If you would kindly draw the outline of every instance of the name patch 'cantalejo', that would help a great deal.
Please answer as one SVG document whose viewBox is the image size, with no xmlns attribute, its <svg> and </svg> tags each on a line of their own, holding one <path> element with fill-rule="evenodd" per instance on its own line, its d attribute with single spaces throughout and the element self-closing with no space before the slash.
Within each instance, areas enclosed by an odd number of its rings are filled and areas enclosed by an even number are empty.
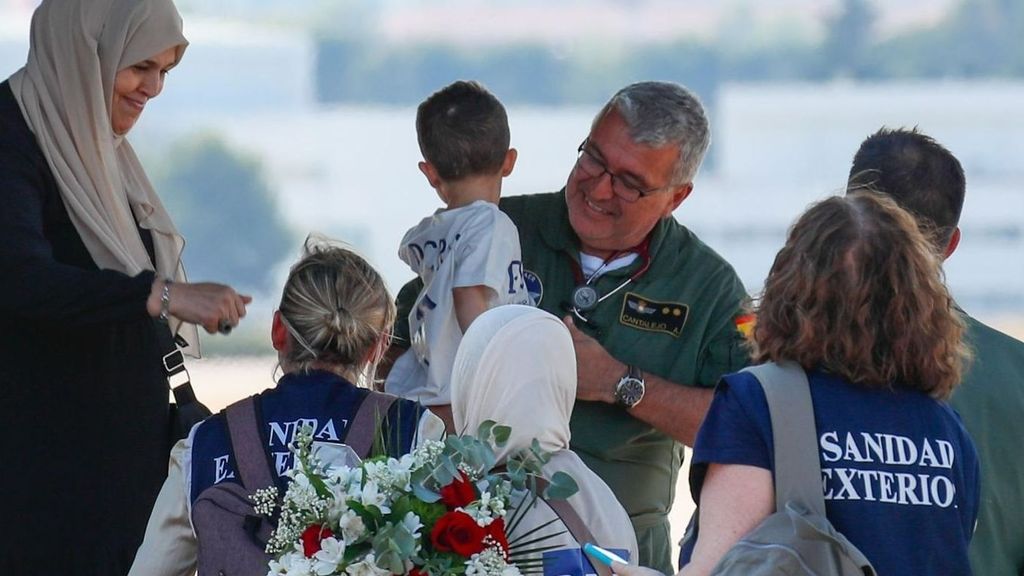
<svg viewBox="0 0 1024 576">
<path fill-rule="evenodd" d="M 682 303 L 653 301 L 635 293 L 629 292 L 624 295 L 622 309 L 620 313 L 619 323 L 639 329 L 668 334 L 676 337 L 680 337 L 688 315 L 688 306 Z"/>
</svg>

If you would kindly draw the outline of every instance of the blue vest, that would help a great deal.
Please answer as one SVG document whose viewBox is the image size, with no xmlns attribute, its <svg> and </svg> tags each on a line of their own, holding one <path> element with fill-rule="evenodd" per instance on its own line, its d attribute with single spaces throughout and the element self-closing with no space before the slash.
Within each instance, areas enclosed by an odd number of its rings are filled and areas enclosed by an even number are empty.
<svg viewBox="0 0 1024 576">
<path fill-rule="evenodd" d="M 307 374 L 286 374 L 275 387 L 255 396 L 261 440 L 274 467 L 274 477 L 281 493 L 286 489 L 287 478 L 282 475 L 292 466 L 293 456 L 287 447 L 306 424 L 312 428 L 314 443 L 343 444 L 357 411 L 369 392 L 332 373 L 316 371 Z M 223 411 L 206 420 L 195 430 L 191 447 L 192 456 L 190 502 L 194 501 L 206 488 L 224 482 L 240 483 L 229 439 Z M 383 448 L 388 456 L 398 457 L 410 452 L 424 407 L 410 400 L 398 399 L 390 408 L 380 427 L 384 431 Z"/>
</svg>

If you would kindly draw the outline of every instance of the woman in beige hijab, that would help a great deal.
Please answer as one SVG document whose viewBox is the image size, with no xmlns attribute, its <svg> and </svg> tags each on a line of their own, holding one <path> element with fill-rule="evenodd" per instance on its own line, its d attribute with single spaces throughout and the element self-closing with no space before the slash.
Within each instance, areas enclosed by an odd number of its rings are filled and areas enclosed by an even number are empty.
<svg viewBox="0 0 1024 576">
<path fill-rule="evenodd" d="M 637 557 L 635 534 L 627 514 L 610 489 L 569 447 L 570 435 L 569 421 L 576 397 L 576 374 L 575 355 L 570 333 L 557 317 L 534 307 L 508 305 L 494 308 L 479 316 L 465 333 L 455 359 L 451 384 L 455 430 L 475 433 L 482 421 L 491 420 L 511 427 L 511 438 L 497 454 L 500 463 L 517 451 L 528 448 L 535 438 L 542 449 L 553 454 L 543 471 L 548 478 L 560 471 L 570 475 L 580 488 L 567 502 L 589 530 L 595 544 L 626 552 L 634 565 Z M 583 539 L 566 531 L 566 522 L 547 523 L 560 517 L 545 501 L 539 499 L 509 536 L 515 555 L 517 538 L 547 524 L 519 542 L 547 536 L 540 546 L 557 546 L 547 555 L 577 556 Z"/>
<path fill-rule="evenodd" d="M 249 300 L 224 284 L 186 283 L 180 260 L 183 243 L 125 137 L 147 104 L 162 91 L 165 74 L 179 62 L 186 46 L 181 20 L 171 0 L 44 0 L 33 17 L 29 57 L 25 66 L 0 85 L 0 309 L 0 450 L 5 462 L 0 481 L 8 525 L 0 542 L 0 572 L 15 574 L 122 574 L 127 572 L 166 470 L 168 439 L 168 387 L 161 368 L 162 355 L 174 347 L 168 327 L 196 346 L 196 323 L 211 332 L 237 324 Z"/>
</svg>

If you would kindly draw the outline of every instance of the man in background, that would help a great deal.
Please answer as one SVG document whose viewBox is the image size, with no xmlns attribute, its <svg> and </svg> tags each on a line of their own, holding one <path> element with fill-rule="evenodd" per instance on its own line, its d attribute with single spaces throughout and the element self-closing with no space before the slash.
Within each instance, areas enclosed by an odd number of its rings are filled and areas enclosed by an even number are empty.
<svg viewBox="0 0 1024 576">
<path fill-rule="evenodd" d="M 982 491 L 978 525 L 970 546 L 970 559 L 974 573 L 981 575 L 1024 575 L 1024 461 L 1018 446 L 1024 435 L 1024 343 L 986 326 L 965 313 L 966 339 L 973 349 L 975 357 L 951 401 L 977 446 L 982 469 Z M 882 128 L 862 143 L 854 158 L 848 181 L 848 191 L 869 188 L 887 194 L 916 217 L 922 227 L 931 233 L 936 247 L 944 258 L 949 258 L 957 248 L 961 235 L 958 224 L 966 189 L 964 172 L 959 162 L 949 151 L 929 137 L 914 130 Z"/>
</svg>

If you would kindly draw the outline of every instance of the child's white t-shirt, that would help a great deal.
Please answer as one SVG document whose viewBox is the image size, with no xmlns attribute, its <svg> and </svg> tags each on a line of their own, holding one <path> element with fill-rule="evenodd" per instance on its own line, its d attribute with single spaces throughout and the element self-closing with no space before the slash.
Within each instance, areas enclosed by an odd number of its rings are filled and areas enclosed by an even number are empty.
<svg viewBox="0 0 1024 576">
<path fill-rule="evenodd" d="M 386 392 L 418 401 L 427 406 L 450 404 L 450 378 L 455 355 L 462 336 L 455 312 L 452 293 L 454 288 L 484 285 L 493 291 L 491 305 L 516 304 L 532 305 L 523 276 L 519 238 L 515 225 L 494 203 L 477 201 L 452 210 L 440 210 L 408 231 L 401 242 L 399 256 L 423 281 L 424 285 L 408 317 L 411 339 L 411 347 L 397 359 L 385 382 Z"/>
</svg>

